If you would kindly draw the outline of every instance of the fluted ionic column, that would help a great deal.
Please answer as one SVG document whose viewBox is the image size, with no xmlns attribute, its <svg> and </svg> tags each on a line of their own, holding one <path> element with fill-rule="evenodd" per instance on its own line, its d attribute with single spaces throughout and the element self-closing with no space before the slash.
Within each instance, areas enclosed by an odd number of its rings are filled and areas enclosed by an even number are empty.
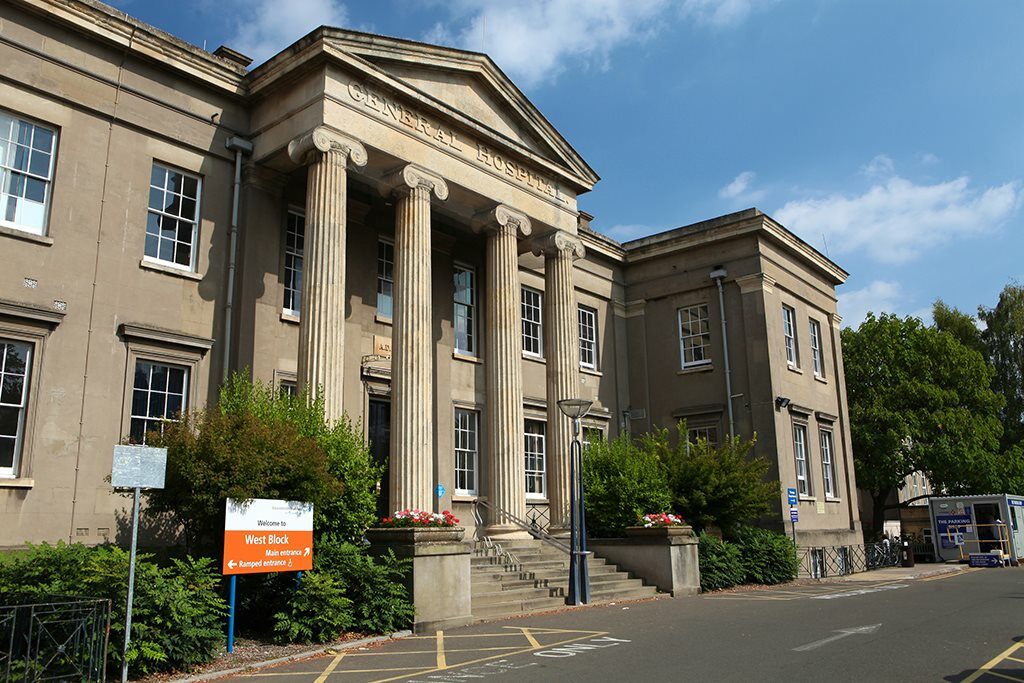
<svg viewBox="0 0 1024 683">
<path fill-rule="evenodd" d="M 544 335 L 547 394 L 547 474 L 550 526 L 554 533 L 569 528 L 570 480 L 570 466 L 569 459 L 572 436 L 572 421 L 560 411 L 556 401 L 568 398 L 579 398 L 579 344 L 578 315 L 574 289 L 574 260 L 584 257 L 585 251 L 581 241 L 573 234 L 558 231 L 534 240 L 533 253 L 545 256 Z"/>
<path fill-rule="evenodd" d="M 322 390 L 326 417 L 335 421 L 343 416 L 344 319 L 345 315 L 347 178 L 346 166 L 349 159 L 358 166 L 367 164 L 367 153 L 362 143 L 322 126 L 294 140 L 288 146 L 288 154 L 295 163 L 308 164 L 302 289 L 297 378 L 301 389 L 306 389 L 311 396 Z"/>
<path fill-rule="evenodd" d="M 504 510 L 522 520 L 526 513 L 523 396 L 522 388 L 520 286 L 518 271 L 518 235 L 528 236 L 532 226 L 526 216 L 503 205 L 498 206 L 476 217 L 474 228 L 486 234 L 485 284 L 485 351 L 487 455 L 490 459 L 489 500 L 493 507 L 487 534 L 494 536 L 520 535 L 519 528 L 501 518 L 500 511 Z"/>
<path fill-rule="evenodd" d="M 396 196 L 393 332 L 392 349 L 392 416 L 390 468 L 391 509 L 413 508 L 433 511 L 434 456 L 433 419 L 434 412 L 431 283 L 431 220 L 430 201 L 432 193 L 442 200 L 448 197 L 448 188 L 444 179 L 411 163 L 394 174 L 384 183 Z"/>
</svg>

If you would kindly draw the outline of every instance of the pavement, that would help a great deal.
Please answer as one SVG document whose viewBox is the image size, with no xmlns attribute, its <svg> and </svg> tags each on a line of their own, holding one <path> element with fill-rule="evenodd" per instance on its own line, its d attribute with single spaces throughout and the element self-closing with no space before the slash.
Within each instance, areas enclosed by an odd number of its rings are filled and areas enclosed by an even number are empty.
<svg viewBox="0 0 1024 683">
<path fill-rule="evenodd" d="M 742 681 L 946 681 L 961 683 L 1024 680 L 1024 628 L 1020 608 L 1024 595 L 1024 570 L 1018 568 L 970 569 L 959 566 L 926 565 L 908 569 L 878 570 L 851 579 L 805 582 L 763 589 L 604 606 L 510 619 L 372 644 L 288 664 L 245 672 L 226 679 L 238 683 L 342 683 L 372 681 L 456 681 L 501 676 L 510 681 Z"/>
</svg>

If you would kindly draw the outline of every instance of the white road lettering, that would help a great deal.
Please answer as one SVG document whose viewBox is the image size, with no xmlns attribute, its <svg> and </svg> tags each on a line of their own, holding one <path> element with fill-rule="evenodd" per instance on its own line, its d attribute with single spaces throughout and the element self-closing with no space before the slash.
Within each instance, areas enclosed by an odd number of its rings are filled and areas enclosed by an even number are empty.
<svg viewBox="0 0 1024 683">
<path fill-rule="evenodd" d="M 835 635 L 794 648 L 792 649 L 799 652 L 813 650 L 852 635 L 866 635 L 875 633 L 880 628 L 882 624 L 875 624 L 866 626 L 849 628 L 836 630 Z"/>
<path fill-rule="evenodd" d="M 909 587 L 908 584 L 890 584 L 876 587 L 858 589 L 840 593 L 826 594 L 813 596 L 812 599 L 827 600 L 834 599 L 857 596 L 872 593 Z"/>
</svg>

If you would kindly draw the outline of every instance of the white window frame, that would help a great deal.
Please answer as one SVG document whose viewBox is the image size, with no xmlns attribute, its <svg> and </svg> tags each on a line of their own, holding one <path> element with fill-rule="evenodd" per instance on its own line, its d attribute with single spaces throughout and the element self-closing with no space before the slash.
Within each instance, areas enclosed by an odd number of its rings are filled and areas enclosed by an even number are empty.
<svg viewBox="0 0 1024 683">
<path fill-rule="evenodd" d="M 26 349 L 25 367 L 21 375 L 22 381 L 21 393 L 16 402 L 10 400 L 12 396 L 5 396 L 0 392 L 0 409 L 18 409 L 18 414 L 12 439 L 10 435 L 0 436 L 5 441 L 14 441 L 12 459 L 10 467 L 0 466 L 0 479 L 16 479 L 20 470 L 25 441 L 29 398 L 33 376 L 33 368 L 35 345 L 27 340 L 3 337 L 0 341 L 0 388 L 8 376 L 15 377 L 20 375 L 7 365 L 7 346 L 20 346 Z"/>
<path fill-rule="evenodd" d="M 704 438 L 713 447 L 719 446 L 719 430 L 718 425 L 712 424 L 703 425 L 688 426 L 687 431 L 687 438 L 689 442 L 694 443 L 699 439 Z"/>
<path fill-rule="evenodd" d="M 479 460 L 480 414 L 478 410 L 456 407 L 454 411 L 455 486 L 455 495 L 477 495 L 479 488 Z"/>
<path fill-rule="evenodd" d="M 832 431 L 828 429 L 819 429 L 819 437 L 823 475 L 823 488 L 826 498 L 837 498 L 836 487 L 836 472 L 834 456 L 834 440 Z"/>
<path fill-rule="evenodd" d="M 605 440 L 605 428 L 597 425 L 587 425 L 585 424 L 581 426 L 580 442 L 582 450 L 585 450 L 596 441 L 601 441 Z"/>
<path fill-rule="evenodd" d="M 598 317 L 596 308 L 578 304 L 578 323 L 580 367 L 596 371 L 598 367 L 598 345 L 597 341 L 598 331 Z"/>
<path fill-rule="evenodd" d="M 394 309 L 394 241 L 381 237 L 378 239 L 377 256 L 377 295 L 376 308 L 377 316 L 389 320 L 393 319 Z M 382 311 L 382 303 L 385 299 L 389 302 L 387 312 Z M 389 294 L 384 294 L 383 289 L 390 289 Z M 387 258 L 390 250 L 390 260 Z"/>
<path fill-rule="evenodd" d="M 796 315 L 794 307 L 783 305 L 783 327 L 785 347 L 787 363 L 790 367 L 799 368 L 799 355 L 798 342 L 796 334 Z"/>
<path fill-rule="evenodd" d="M 809 497 L 813 495 L 813 489 L 811 481 L 808 459 L 807 438 L 807 424 L 799 422 L 793 422 L 793 434 L 794 452 L 797 486 L 799 495 Z"/>
<path fill-rule="evenodd" d="M 284 293 L 282 307 L 284 313 L 297 317 L 301 315 L 302 286 L 304 274 L 304 255 L 305 215 L 303 211 L 289 207 L 286 215 L 283 270 L 284 274 Z"/>
<path fill-rule="evenodd" d="M 529 287 L 523 286 L 521 290 L 521 316 L 522 352 L 525 357 L 543 358 L 543 292 Z"/>
<path fill-rule="evenodd" d="M 150 182 L 148 186 L 145 240 L 143 260 L 149 262 L 188 272 L 196 272 L 198 249 L 198 235 L 201 216 L 201 206 L 203 181 L 200 176 L 169 164 L 154 160 L 151 167 Z M 181 264 L 176 261 L 173 252 L 170 261 L 159 256 L 161 243 L 165 241 L 158 226 L 156 236 L 156 255 L 149 254 L 150 234 L 149 224 L 152 216 L 158 221 L 165 218 L 169 220 L 190 223 L 192 228 L 189 245 L 189 264 Z M 196 181 L 196 187 L 194 215 L 189 219 L 179 211 L 178 216 L 152 206 L 152 191 L 158 189 L 165 193 L 167 189 L 167 177 L 173 173 Z M 152 177 L 158 166 L 164 173 L 164 187 L 158 188 L 153 185 Z M 181 243 L 177 238 L 177 229 L 175 229 L 175 237 L 172 241 L 176 244 Z M 181 197 L 187 197 L 182 192 Z"/>
<path fill-rule="evenodd" d="M 707 303 L 681 307 L 677 311 L 677 327 L 679 336 L 680 364 L 682 368 L 698 367 L 711 364 L 710 353 L 710 339 L 709 308 Z M 688 328 L 684 333 L 684 316 Z M 695 323 L 697 327 L 697 331 L 692 330 Z"/>
<path fill-rule="evenodd" d="M 30 120 L 6 110 L 0 110 L 0 226 L 6 227 L 31 234 L 42 236 L 47 235 L 59 131 L 54 127 Z M 41 205 L 42 215 L 38 227 L 18 220 L 25 204 Z M 42 203 L 25 198 L 29 181 L 43 184 L 43 198 Z M 51 135 L 49 150 L 36 145 L 36 134 L 40 129 Z M 27 150 L 25 168 L 14 167 L 17 148 Z M 22 127 L 30 127 L 27 143 L 18 139 L 14 134 L 15 125 Z M 37 165 L 33 170 L 33 161 L 44 156 L 49 157 L 45 173 Z M 21 178 L 21 187 L 18 195 L 7 190 L 12 186 L 15 175 Z M 13 199 L 15 215 L 13 219 L 8 219 L 8 209 Z"/>
<path fill-rule="evenodd" d="M 453 269 L 453 276 L 454 292 L 453 296 L 454 306 L 453 312 L 454 346 L 456 352 L 462 355 L 477 356 L 478 352 L 477 319 L 477 276 L 475 268 L 456 262 Z M 459 300 L 459 274 L 468 274 L 469 281 L 468 294 L 469 302 Z M 465 321 L 465 338 L 460 340 L 459 325 L 460 315 Z"/>
<path fill-rule="evenodd" d="M 812 368 L 815 377 L 822 378 L 825 376 L 822 349 L 821 327 L 819 322 L 814 319 L 809 319 L 810 346 L 812 357 Z"/>
<path fill-rule="evenodd" d="M 525 478 L 524 485 L 527 499 L 546 499 L 546 421 L 527 418 L 524 421 L 524 432 Z M 531 432 L 531 426 L 537 431 Z"/>
<path fill-rule="evenodd" d="M 187 412 L 189 408 L 189 396 L 191 376 L 193 368 L 186 364 L 177 364 L 141 357 L 134 359 L 131 375 L 131 393 L 129 399 L 129 423 L 128 434 L 134 443 L 146 444 L 145 436 L 153 429 L 148 429 L 146 423 L 153 422 L 159 422 L 161 431 L 166 423 L 179 421 L 181 415 Z M 171 370 L 179 370 L 183 372 L 181 392 L 170 392 L 169 385 L 165 385 L 165 389 L 154 391 L 152 387 L 153 368 L 158 366 Z M 164 398 L 164 406 L 162 414 L 149 414 L 153 394 L 162 394 Z M 136 382 L 140 363 L 150 366 L 148 374 L 148 384 L 145 388 L 137 386 Z M 181 400 L 181 405 L 174 417 L 167 417 L 167 403 L 170 396 L 179 396 Z M 135 405 L 136 392 L 142 392 L 146 394 L 145 414 L 137 413 Z M 140 420 L 144 423 L 141 439 L 135 436 L 135 423 Z"/>
</svg>

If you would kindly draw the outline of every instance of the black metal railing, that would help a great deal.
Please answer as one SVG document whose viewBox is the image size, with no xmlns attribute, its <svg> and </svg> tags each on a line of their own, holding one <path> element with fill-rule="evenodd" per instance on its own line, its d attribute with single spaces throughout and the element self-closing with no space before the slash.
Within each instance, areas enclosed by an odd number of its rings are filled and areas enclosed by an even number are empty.
<svg viewBox="0 0 1024 683">
<path fill-rule="evenodd" d="M 798 575 L 802 577 L 819 578 L 847 575 L 855 573 L 896 566 L 900 564 L 900 547 L 898 543 L 875 543 L 859 545 L 803 547 L 797 548 L 799 567 Z"/>
<path fill-rule="evenodd" d="M 527 519 L 531 527 L 546 532 L 548 531 L 550 524 L 549 508 L 548 504 L 543 504 L 527 503 Z"/>
<path fill-rule="evenodd" d="M 110 601 L 101 599 L 55 596 L 36 597 L 0 596 L 0 681 L 7 682 L 77 681 L 103 682 L 106 674 L 106 654 L 110 620 Z"/>
</svg>

